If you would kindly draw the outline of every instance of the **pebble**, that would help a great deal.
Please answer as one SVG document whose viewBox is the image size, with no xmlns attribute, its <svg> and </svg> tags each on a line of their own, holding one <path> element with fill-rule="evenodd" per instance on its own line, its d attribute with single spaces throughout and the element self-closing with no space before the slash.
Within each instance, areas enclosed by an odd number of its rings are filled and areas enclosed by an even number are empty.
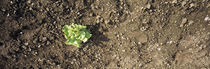
<svg viewBox="0 0 210 69">
<path fill-rule="evenodd" d="M 150 20 L 148 19 L 144 19 L 143 18 L 142 23 L 146 24 L 150 22 Z"/>
<path fill-rule="evenodd" d="M 0 9 L 4 12 L 7 11 L 3 8 L 4 9 Z"/>
<path fill-rule="evenodd" d="M 92 14 L 91 12 L 89 16 L 93 16 L 93 12 Z"/>
<path fill-rule="evenodd" d="M 28 44 L 29 43 L 25 43 L 23 44 L 27 46 Z"/>
<path fill-rule="evenodd" d="M 95 9 L 98 9 L 100 7 L 96 6 L 95 5 Z"/>
<path fill-rule="evenodd" d="M 100 20 L 98 19 L 97 18 L 96 23 L 100 23 Z"/>
<path fill-rule="evenodd" d="M 34 39 L 33 42 L 34 43 L 36 44 L 37 43 L 37 39 Z"/>
<path fill-rule="evenodd" d="M 23 32 L 20 32 L 20 34 L 23 34 Z"/>
<path fill-rule="evenodd" d="M 96 16 L 96 19 L 98 19 L 102 16 L 97 15 L 99 16 Z"/>
<path fill-rule="evenodd" d="M 118 23 L 121 22 L 117 19 L 115 19 L 114 22 Z"/>
<path fill-rule="evenodd" d="M 190 8 L 195 7 L 195 5 L 196 4 L 192 3 L 190 4 Z"/>
<path fill-rule="evenodd" d="M 33 10 L 30 6 L 29 10 Z"/>
<path fill-rule="evenodd" d="M 141 31 L 146 31 L 148 29 L 145 27 L 140 28 Z"/>
<path fill-rule="evenodd" d="M 47 40 L 47 37 L 43 37 L 42 40 L 43 42 Z"/>
<path fill-rule="evenodd" d="M 46 8 L 47 11 L 49 11 L 49 8 Z"/>
<path fill-rule="evenodd" d="M 24 55 L 24 57 L 27 57 L 27 55 Z"/>
<path fill-rule="evenodd" d="M 28 0 L 27 3 L 31 3 L 31 0 Z"/>
<path fill-rule="evenodd" d="M 96 16 L 96 23 L 100 23 L 100 16 Z"/>
<path fill-rule="evenodd" d="M 105 20 L 105 24 L 108 24 L 110 21 L 111 20 Z"/>
<path fill-rule="evenodd" d="M 210 21 L 210 18 L 208 16 L 203 19 L 206 21 Z"/>
<path fill-rule="evenodd" d="M 8 12 L 7 17 L 11 15 L 9 14 Z"/>
<path fill-rule="evenodd" d="M 175 3 L 173 4 L 177 3 L 177 0 L 173 0 L 172 3 Z"/>
<path fill-rule="evenodd" d="M 22 46 L 23 49 L 26 49 L 26 46 Z"/>
<path fill-rule="evenodd" d="M 189 25 L 191 25 L 195 22 L 191 20 L 190 20 L 189 23 Z"/>
<path fill-rule="evenodd" d="M 188 18 L 184 18 L 183 17 L 182 22 L 180 26 L 181 27 L 185 26 L 183 25 L 186 24 L 188 20 L 186 19 Z"/>
<path fill-rule="evenodd" d="M 125 50 L 122 50 L 122 52 L 125 52 Z"/>
<path fill-rule="evenodd" d="M 100 18 L 100 22 L 103 22 L 105 20 L 102 18 Z"/>
<path fill-rule="evenodd" d="M 157 48 L 158 51 L 162 50 L 160 49 L 162 48 Z"/>
<path fill-rule="evenodd" d="M 185 6 L 186 2 L 187 4 L 186 0 L 185 0 L 180 4 L 183 6 Z"/>
<path fill-rule="evenodd" d="M 208 4 L 207 7 L 208 9 L 210 6 L 210 4 Z"/>
<path fill-rule="evenodd" d="M 50 45 L 50 41 L 47 41 L 46 45 Z"/>
<path fill-rule="evenodd" d="M 39 48 L 42 46 L 40 45 L 36 46 Z"/>
<path fill-rule="evenodd" d="M 39 52 L 34 52 L 33 55 L 37 55 L 38 53 Z"/>
<path fill-rule="evenodd" d="M 13 1 L 10 1 L 11 4 L 13 4 Z"/>
<path fill-rule="evenodd" d="M 52 36 L 52 37 L 49 38 L 49 40 L 54 40 L 56 38 Z"/>
<path fill-rule="evenodd" d="M 31 48 L 28 48 L 28 51 L 31 51 Z"/>
<path fill-rule="evenodd" d="M 151 7 L 151 4 L 147 4 L 146 7 L 148 9 L 152 8 Z"/>
</svg>

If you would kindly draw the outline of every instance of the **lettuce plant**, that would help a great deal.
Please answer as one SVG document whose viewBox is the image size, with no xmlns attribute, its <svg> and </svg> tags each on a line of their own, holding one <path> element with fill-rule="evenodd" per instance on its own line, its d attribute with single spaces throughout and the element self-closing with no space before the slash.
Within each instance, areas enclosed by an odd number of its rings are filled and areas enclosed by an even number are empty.
<svg viewBox="0 0 210 69">
<path fill-rule="evenodd" d="M 64 43 L 68 45 L 73 45 L 77 47 L 80 47 L 80 45 L 82 42 L 86 42 L 92 35 L 88 29 L 86 29 L 86 26 L 74 24 L 74 23 L 70 25 L 67 25 L 63 26 L 62 30 L 64 33 L 64 37 L 68 40 Z"/>
</svg>

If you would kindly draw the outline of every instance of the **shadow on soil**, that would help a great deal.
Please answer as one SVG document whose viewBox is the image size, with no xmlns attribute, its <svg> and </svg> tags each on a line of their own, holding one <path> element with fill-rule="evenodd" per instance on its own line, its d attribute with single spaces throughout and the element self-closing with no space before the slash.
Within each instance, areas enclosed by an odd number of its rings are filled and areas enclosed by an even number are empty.
<svg viewBox="0 0 210 69">
<path fill-rule="evenodd" d="M 103 34 L 100 30 L 99 32 L 100 24 L 95 24 L 97 25 L 88 25 L 86 26 L 90 29 L 92 36 L 90 39 L 87 43 L 88 45 L 93 46 L 93 45 L 100 46 L 104 46 L 104 44 L 102 42 L 111 40 L 109 39 L 104 35 Z"/>
</svg>

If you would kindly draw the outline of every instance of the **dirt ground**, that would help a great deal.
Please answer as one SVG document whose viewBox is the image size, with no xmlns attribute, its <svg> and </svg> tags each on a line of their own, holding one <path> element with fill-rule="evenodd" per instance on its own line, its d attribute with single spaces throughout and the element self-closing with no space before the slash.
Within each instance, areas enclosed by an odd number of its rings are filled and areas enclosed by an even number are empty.
<svg viewBox="0 0 210 69">
<path fill-rule="evenodd" d="M 0 69 L 127 69 L 198 69 L 210 69 L 210 0 L 0 0 Z M 74 46 L 63 44 L 66 40 L 61 29 L 64 25 L 68 24 L 74 23 L 88 26 L 92 34 L 91 39 L 87 42 L 82 44 L 81 49 Z"/>
</svg>

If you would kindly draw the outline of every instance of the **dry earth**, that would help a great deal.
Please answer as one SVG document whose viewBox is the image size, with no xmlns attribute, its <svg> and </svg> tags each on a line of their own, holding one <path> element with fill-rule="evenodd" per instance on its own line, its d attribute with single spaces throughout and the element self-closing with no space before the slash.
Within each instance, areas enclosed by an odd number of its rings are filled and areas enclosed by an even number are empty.
<svg viewBox="0 0 210 69">
<path fill-rule="evenodd" d="M 133 69 L 210 69 L 210 0 L 0 0 L 0 69 L 39 69 L 37 68 L 46 69 L 105 69 L 126 69 L 124 68 Z M 64 44 L 65 39 L 61 30 L 62 26 L 72 23 L 87 25 L 93 35 L 87 43 L 83 43 L 81 48 L 77 48 L 74 46 Z"/>
</svg>

